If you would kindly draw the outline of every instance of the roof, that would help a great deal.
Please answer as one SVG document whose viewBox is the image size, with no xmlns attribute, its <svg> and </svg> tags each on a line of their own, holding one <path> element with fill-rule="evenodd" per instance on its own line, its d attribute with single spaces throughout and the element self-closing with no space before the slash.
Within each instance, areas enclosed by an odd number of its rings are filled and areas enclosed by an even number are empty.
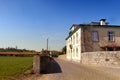
<svg viewBox="0 0 120 80">
<path fill-rule="evenodd" d="M 80 24 L 73 24 L 70 28 L 71 30 L 73 26 L 78 26 Z"/>
<path fill-rule="evenodd" d="M 66 40 L 74 34 L 80 27 L 81 26 L 77 26 L 74 31 L 69 33 L 69 35 L 66 39 Z"/>
<path fill-rule="evenodd" d="M 90 25 L 100 25 L 100 22 L 91 22 Z"/>
<path fill-rule="evenodd" d="M 70 37 L 81 27 L 92 27 L 90 26 L 94 27 L 98 27 L 96 26 L 101 27 L 120 27 L 120 25 L 101 25 L 99 24 L 98 26 L 98 23 L 93 25 L 91 24 L 73 24 L 71 28 L 70 29 L 74 26 L 76 26 L 75 30 L 71 32 L 70 30 L 69 36 L 66 38 L 66 40 Z M 94 23 L 94 22 L 93 21 L 93 23 Z M 96 23 L 96 22 L 95 21 L 95 23 Z"/>
</svg>

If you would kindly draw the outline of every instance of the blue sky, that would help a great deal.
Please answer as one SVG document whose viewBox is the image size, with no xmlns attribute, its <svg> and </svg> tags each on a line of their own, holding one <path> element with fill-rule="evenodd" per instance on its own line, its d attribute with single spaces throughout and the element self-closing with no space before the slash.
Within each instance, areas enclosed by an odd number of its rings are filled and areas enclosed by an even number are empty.
<svg viewBox="0 0 120 80">
<path fill-rule="evenodd" d="M 55 50 L 61 50 L 61 49 L 65 44 L 65 39 L 68 35 L 69 29 L 71 26 L 73 24 L 88 23 L 92 21 L 98 21 L 102 18 L 106 18 L 109 23 L 113 25 L 120 25 L 120 4 L 119 6 L 120 0 L 0 0 L 0 47 L 6 48 L 7 47 L 13 47 L 18 46 L 18 48 L 23 48 L 35 50 L 39 51 L 43 48 L 46 49 L 46 39 L 49 38 L 49 45 L 50 49 Z"/>
</svg>

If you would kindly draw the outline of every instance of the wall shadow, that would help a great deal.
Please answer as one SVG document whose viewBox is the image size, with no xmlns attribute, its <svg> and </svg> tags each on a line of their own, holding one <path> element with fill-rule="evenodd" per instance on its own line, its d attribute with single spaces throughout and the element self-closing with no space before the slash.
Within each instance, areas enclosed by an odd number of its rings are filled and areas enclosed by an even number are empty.
<svg viewBox="0 0 120 80">
<path fill-rule="evenodd" d="M 41 56 L 40 67 L 41 68 L 40 73 L 42 74 L 46 74 L 57 73 L 61 73 L 62 71 L 60 65 L 52 58 L 48 56 Z"/>
</svg>

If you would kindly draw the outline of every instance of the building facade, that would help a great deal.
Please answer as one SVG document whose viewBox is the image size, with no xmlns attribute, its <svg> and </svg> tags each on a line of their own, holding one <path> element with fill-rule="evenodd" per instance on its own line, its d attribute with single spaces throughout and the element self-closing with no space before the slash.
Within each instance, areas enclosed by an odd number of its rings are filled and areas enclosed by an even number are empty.
<svg viewBox="0 0 120 80">
<path fill-rule="evenodd" d="M 109 25 L 107 21 L 104 19 L 102 19 L 98 22 L 92 22 L 88 24 L 73 24 L 71 28 L 70 27 L 70 31 L 68 37 L 66 39 L 67 52 L 66 56 L 68 60 L 71 60 L 80 62 L 81 60 L 81 54 L 84 54 L 84 52 L 88 52 L 103 51 L 119 51 L 120 49 L 120 26 L 116 25 Z"/>
</svg>

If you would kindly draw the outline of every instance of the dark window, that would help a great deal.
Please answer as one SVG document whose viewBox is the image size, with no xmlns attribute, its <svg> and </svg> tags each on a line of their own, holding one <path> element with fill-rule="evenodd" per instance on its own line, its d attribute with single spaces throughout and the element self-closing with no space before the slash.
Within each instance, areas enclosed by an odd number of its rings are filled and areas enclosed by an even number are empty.
<svg viewBox="0 0 120 80">
<path fill-rule="evenodd" d="M 92 34 L 92 41 L 99 41 L 98 32 L 97 31 L 93 31 Z"/>
<path fill-rule="evenodd" d="M 76 57 L 78 57 L 78 48 L 76 48 Z"/>
<path fill-rule="evenodd" d="M 78 43 L 78 33 L 76 33 L 76 43 Z"/>
<path fill-rule="evenodd" d="M 108 41 L 113 42 L 115 41 L 115 33 L 113 32 L 108 32 Z"/>
<path fill-rule="evenodd" d="M 75 44 L 75 36 L 73 36 L 73 44 Z"/>
</svg>

